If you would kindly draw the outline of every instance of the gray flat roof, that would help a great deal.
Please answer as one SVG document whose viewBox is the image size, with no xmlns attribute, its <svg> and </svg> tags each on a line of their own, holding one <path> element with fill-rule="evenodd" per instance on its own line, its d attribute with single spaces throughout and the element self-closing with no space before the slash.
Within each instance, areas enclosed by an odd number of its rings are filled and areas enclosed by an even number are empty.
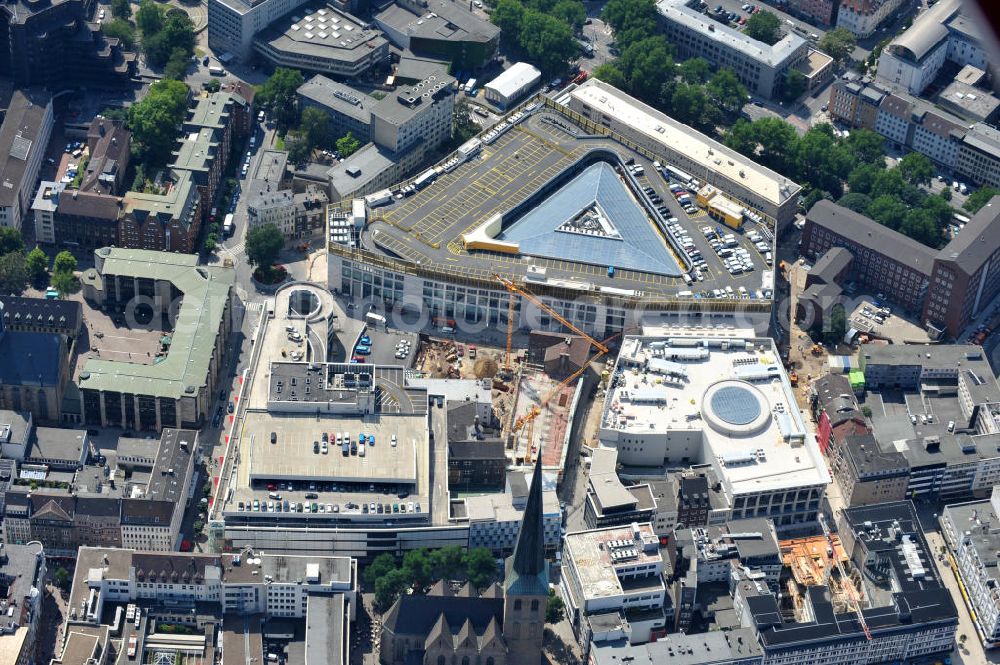
<svg viewBox="0 0 1000 665">
<path fill-rule="evenodd" d="M 87 443 L 87 434 L 85 430 L 79 429 L 68 429 L 44 427 L 36 427 L 31 449 L 26 457 L 31 458 L 57 459 L 70 463 L 79 463 L 83 455 L 83 450 Z"/>
<path fill-rule="evenodd" d="M 452 41 L 488 42 L 500 35 L 500 28 L 481 18 L 461 4 L 439 0 L 433 0 L 425 4 L 426 11 L 418 14 L 400 5 L 393 3 L 374 17 L 376 21 L 410 37 Z"/>
<path fill-rule="evenodd" d="M 348 62 L 355 62 L 369 57 L 371 50 L 387 46 L 388 42 L 378 30 L 369 28 L 368 24 L 325 3 L 317 3 L 296 9 L 270 25 L 255 38 L 255 42 L 264 43 L 277 50 L 291 53 L 298 57 L 318 58 Z"/>
<path fill-rule="evenodd" d="M 298 88 L 297 94 L 301 97 L 321 105 L 366 124 L 371 121 L 371 109 L 379 101 L 365 93 L 320 75 L 315 75 Z"/>
<path fill-rule="evenodd" d="M 926 275 L 931 276 L 934 258 L 938 255 L 936 251 L 859 213 L 826 200 L 820 200 L 807 212 L 807 221 L 818 225 L 861 245 L 871 248 L 904 265 L 908 265 Z"/>
<path fill-rule="evenodd" d="M 712 19 L 688 6 L 688 0 L 658 0 L 657 9 L 664 18 L 677 23 L 710 39 L 722 47 L 734 50 L 774 68 L 779 68 L 807 43 L 806 39 L 790 31 L 783 38 L 773 45 L 758 41 L 739 31 Z"/>
<path fill-rule="evenodd" d="M 411 85 L 400 87 L 377 102 L 373 110 L 373 114 L 382 119 L 395 125 L 400 125 L 414 116 L 427 105 L 432 104 L 455 92 L 456 78 L 446 74 L 431 74 L 426 78 Z"/>
<path fill-rule="evenodd" d="M 336 193 L 353 192 L 361 189 L 378 176 L 395 165 L 396 158 L 393 152 L 380 147 L 373 143 L 368 143 L 346 159 L 330 168 L 326 173 L 329 179 L 331 189 Z M 357 176 L 353 176 L 348 173 L 348 169 L 361 171 Z"/>
<path fill-rule="evenodd" d="M 346 618 L 346 606 L 344 594 L 325 595 L 309 594 L 307 601 L 305 624 L 305 665 L 343 665 L 343 641 Z"/>
<path fill-rule="evenodd" d="M 15 204 L 25 177 L 30 154 L 34 151 L 45 150 L 47 146 L 38 144 L 39 135 L 42 130 L 42 122 L 51 99 L 48 93 L 37 91 L 26 91 L 16 90 L 10 102 L 0 132 L 0 206 L 11 206 Z"/>
</svg>

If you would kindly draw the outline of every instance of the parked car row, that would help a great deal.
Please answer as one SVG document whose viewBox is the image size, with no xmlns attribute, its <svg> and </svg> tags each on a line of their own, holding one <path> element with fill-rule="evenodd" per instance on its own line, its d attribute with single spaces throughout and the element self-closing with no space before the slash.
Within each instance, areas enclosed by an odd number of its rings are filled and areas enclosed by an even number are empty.
<svg viewBox="0 0 1000 665">
<path fill-rule="evenodd" d="M 348 502 L 343 505 L 343 510 L 339 503 L 321 503 L 314 501 L 306 501 L 302 502 L 285 500 L 281 500 L 279 495 L 278 499 L 271 498 L 267 500 L 239 501 L 236 506 L 239 512 L 304 513 L 327 513 L 331 514 L 346 513 L 378 514 L 421 513 L 422 509 L 419 502 L 395 502 L 389 503 L 373 502 L 360 504 Z"/>
</svg>

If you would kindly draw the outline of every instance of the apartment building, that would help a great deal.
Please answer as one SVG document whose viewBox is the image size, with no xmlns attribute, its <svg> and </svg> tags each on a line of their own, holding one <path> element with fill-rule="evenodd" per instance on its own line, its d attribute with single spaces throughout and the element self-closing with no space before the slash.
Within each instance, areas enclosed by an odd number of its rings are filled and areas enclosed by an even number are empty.
<svg viewBox="0 0 1000 665">
<path fill-rule="evenodd" d="M 882 449 L 871 433 L 848 435 L 835 441 L 831 447 L 829 456 L 831 469 L 837 479 L 847 506 L 857 506 L 894 501 L 901 501 L 908 497 L 907 493 L 910 476 L 910 466 L 905 455 L 893 449 Z"/>
<path fill-rule="evenodd" d="M 781 551 L 773 523 L 767 517 L 730 521 L 726 525 L 680 529 L 675 534 L 676 554 L 674 558 L 675 572 L 692 570 L 698 585 L 717 583 L 729 585 L 735 569 L 740 568 L 767 583 L 771 589 L 777 590 L 783 566 Z"/>
<path fill-rule="evenodd" d="M 853 127 L 875 130 L 878 112 L 886 93 L 874 86 L 866 84 L 861 80 L 853 80 L 855 76 L 848 80 L 838 79 L 831 87 L 828 108 L 832 118 Z"/>
<path fill-rule="evenodd" d="M 195 252 L 202 221 L 202 199 L 189 171 L 179 170 L 173 181 L 165 183 L 166 192 L 162 194 L 130 191 L 123 196 L 122 214 L 119 220 L 119 244 L 125 248 L 188 253 Z"/>
<path fill-rule="evenodd" d="M 3 528 L 6 542 L 20 544 L 36 541 L 43 543 L 49 556 L 73 556 L 80 545 L 95 545 L 145 549 L 156 551 L 172 551 L 180 546 L 181 525 L 194 476 L 194 463 L 197 447 L 197 431 L 166 429 L 159 440 L 123 440 L 123 449 L 141 448 L 144 453 L 141 457 L 115 456 L 107 464 L 107 473 L 102 465 L 76 465 L 72 482 L 66 483 L 56 480 L 58 466 L 47 464 L 45 484 L 54 485 L 32 491 L 30 486 L 15 485 L 5 492 Z M 49 432 L 38 434 L 49 438 L 49 448 L 72 446 L 80 441 L 53 437 Z M 32 462 L 29 455 L 24 464 L 42 465 L 42 460 Z M 75 434 L 82 430 L 60 430 Z"/>
<path fill-rule="evenodd" d="M 939 520 L 944 538 L 958 566 L 958 572 L 973 609 L 972 618 L 978 628 L 977 635 L 987 650 L 1000 646 L 1000 598 L 996 592 L 996 587 L 1000 578 L 997 553 L 1000 549 L 1000 487 L 994 487 L 988 500 L 946 506 Z"/>
<path fill-rule="evenodd" d="M 824 26 L 830 26 L 833 24 L 835 12 L 838 4 L 835 0 L 788 0 L 783 6 L 784 11 L 802 17 L 808 21 Z"/>
<path fill-rule="evenodd" d="M 626 641 L 633 644 L 648 642 L 666 629 L 665 607 L 669 604 L 667 590 L 663 577 L 664 562 L 659 553 L 659 540 L 648 522 L 628 525 L 569 533 L 565 536 L 563 550 L 563 572 L 559 590 L 566 604 L 566 616 L 580 645 L 586 649 L 595 635 L 604 632 L 609 623 L 624 627 Z"/>
<path fill-rule="evenodd" d="M 777 96 L 789 70 L 807 59 L 809 50 L 806 39 L 791 31 L 773 45 L 754 40 L 740 31 L 715 21 L 691 6 L 688 0 L 658 0 L 657 10 L 668 39 L 676 47 L 680 58 L 703 57 L 717 68 L 726 67 L 732 69 L 751 93 L 769 99 Z"/>
<path fill-rule="evenodd" d="M 801 246 L 804 255 L 819 257 L 835 246 L 846 248 L 853 256 L 852 276 L 860 282 L 886 294 L 890 300 L 901 304 L 911 310 L 921 310 L 924 304 L 936 255 L 935 251 L 862 215 L 828 201 L 820 201 L 808 211 L 802 237 Z"/>
<path fill-rule="evenodd" d="M 957 173 L 967 178 L 970 182 L 984 186 L 991 186 L 1000 189 L 1000 132 L 995 128 L 983 123 L 975 123 L 965 134 L 958 151 L 955 167 Z"/>
<path fill-rule="evenodd" d="M 174 174 L 187 173 L 196 189 L 198 199 L 206 203 L 199 208 L 201 218 L 198 227 L 207 220 L 210 212 L 210 202 L 214 202 L 222 174 L 222 168 L 226 160 L 216 130 L 206 127 L 181 137 L 173 152 L 170 167 Z"/>
<path fill-rule="evenodd" d="M 886 46 L 878 62 L 877 76 L 891 87 L 904 89 L 914 95 L 920 95 L 935 78 L 946 61 L 961 67 L 971 65 L 984 70 L 988 69 L 990 61 L 989 50 L 983 42 L 977 18 L 964 12 L 962 0 L 941 0 L 926 11 L 920 13 L 910 28 Z"/>
<path fill-rule="evenodd" d="M 4 610 L 0 616 L 0 651 L 7 665 L 31 665 L 36 662 L 35 658 L 38 641 L 41 637 L 38 633 L 43 601 L 45 597 L 46 561 L 43 547 L 39 542 L 24 545 L 0 544 L 0 588 L 4 594 L 0 601 Z"/>
<path fill-rule="evenodd" d="M 53 128 L 54 118 L 50 94 L 44 92 L 16 90 L 9 103 L 0 130 L 0 213 L 0 226 L 21 230 L 25 218 L 29 213 L 45 151 Z"/>
<path fill-rule="evenodd" d="M 952 169 L 955 165 L 966 127 L 961 119 L 938 109 L 923 101 L 904 94 L 889 93 L 883 98 L 876 116 L 875 131 L 890 140 L 925 155 L 945 168 Z"/>
<path fill-rule="evenodd" d="M 92 121 L 87 134 L 87 144 L 90 155 L 79 190 L 98 194 L 117 195 L 124 189 L 124 179 L 130 160 L 131 133 L 120 122 L 97 116 Z"/>
<path fill-rule="evenodd" d="M 248 228 L 271 224 L 275 225 L 287 239 L 295 236 L 295 206 L 292 191 L 288 189 L 272 190 L 271 185 L 267 185 L 261 190 L 252 190 L 247 193 L 247 218 Z"/>
<path fill-rule="evenodd" d="M 893 17 L 897 11 L 903 4 L 903 0 L 841 0 L 837 15 L 837 27 L 842 27 L 848 30 L 858 38 L 863 39 L 870 37 L 885 21 Z"/>
<path fill-rule="evenodd" d="M 297 89 L 300 108 L 317 108 L 328 115 L 330 136 L 339 137 L 350 133 L 363 144 L 371 140 L 371 120 L 372 110 L 379 100 L 355 89 L 332 80 L 322 75 L 315 75 Z"/>
</svg>

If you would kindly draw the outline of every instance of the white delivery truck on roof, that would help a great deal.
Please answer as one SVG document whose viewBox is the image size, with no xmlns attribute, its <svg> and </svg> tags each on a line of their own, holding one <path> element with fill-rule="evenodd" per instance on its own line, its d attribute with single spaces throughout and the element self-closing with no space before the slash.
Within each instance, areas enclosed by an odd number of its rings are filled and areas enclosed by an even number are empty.
<svg viewBox="0 0 1000 665">
<path fill-rule="evenodd" d="M 365 196 L 365 202 L 369 208 L 374 208 L 383 205 L 393 200 L 392 192 L 389 189 L 385 189 Z"/>
</svg>

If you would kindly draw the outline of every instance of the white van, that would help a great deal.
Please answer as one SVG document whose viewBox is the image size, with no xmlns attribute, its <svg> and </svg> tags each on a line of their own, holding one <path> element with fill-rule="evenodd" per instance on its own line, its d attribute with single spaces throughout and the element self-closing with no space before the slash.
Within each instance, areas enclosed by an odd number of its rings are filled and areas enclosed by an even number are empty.
<svg viewBox="0 0 1000 665">
<path fill-rule="evenodd" d="M 693 292 L 689 290 L 684 290 L 686 291 L 679 291 L 677 294 L 678 297 L 683 298 L 688 298 L 693 297 Z"/>
</svg>

